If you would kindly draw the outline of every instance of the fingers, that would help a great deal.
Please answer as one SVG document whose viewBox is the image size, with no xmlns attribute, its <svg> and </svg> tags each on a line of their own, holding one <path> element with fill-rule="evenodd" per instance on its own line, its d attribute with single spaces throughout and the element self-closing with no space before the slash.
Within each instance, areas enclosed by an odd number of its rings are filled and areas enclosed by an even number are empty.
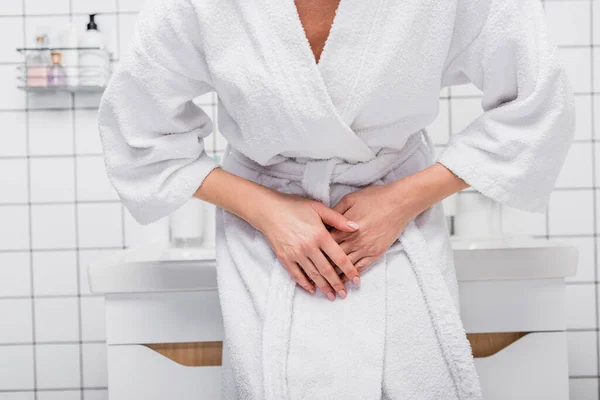
<svg viewBox="0 0 600 400">
<path fill-rule="evenodd" d="M 356 251 L 348 253 L 348 257 L 350 261 L 354 264 L 358 271 L 358 269 L 357 262 L 362 258 L 367 256 L 367 254 L 363 254 L 363 252 L 359 251 Z"/>
<path fill-rule="evenodd" d="M 359 272 L 362 272 L 370 266 L 377 258 L 378 257 L 374 257 L 368 256 L 369 257 L 364 257 L 362 258 L 357 262 L 355 264 Z M 348 281 L 348 277 L 344 275 L 342 276 L 341 276 L 343 283 L 349 282 Z"/>
<path fill-rule="evenodd" d="M 341 214 L 344 214 L 351 206 L 350 196 L 346 195 L 333 207 L 331 208 L 335 211 Z"/>
<path fill-rule="evenodd" d="M 317 286 L 330 300 L 335 299 L 335 292 L 334 290 L 308 257 L 304 257 L 299 263 L 305 272 L 306 276 L 314 281 Z"/>
<path fill-rule="evenodd" d="M 353 283 L 358 284 L 360 281 L 359 273 L 357 269 L 350 260 L 347 255 L 342 249 L 331 237 L 331 235 L 321 243 L 321 247 L 334 264 L 338 266 L 344 273 Z"/>
<path fill-rule="evenodd" d="M 370 256 L 366 257 L 364 257 L 357 262 L 357 267 L 359 271 L 363 271 L 364 270 L 368 267 L 375 261 L 379 258 L 378 257 Z"/>
<path fill-rule="evenodd" d="M 344 232 L 333 228 L 330 232 L 331 235 L 334 240 L 339 244 L 340 244 L 345 240 L 352 236 L 353 232 Z"/>
<path fill-rule="evenodd" d="M 349 256 L 352 252 L 354 252 L 359 251 L 356 249 L 360 249 L 360 246 L 359 246 L 351 240 L 347 240 L 340 243 L 338 241 L 338 245 L 343 252 Z M 359 259 L 354 259 L 356 260 L 352 260 L 350 261 L 354 264 Z"/>
<path fill-rule="evenodd" d="M 339 276 L 335 271 L 333 267 L 325 257 L 319 248 L 316 248 L 310 252 L 309 257 L 312 262 L 317 268 L 320 273 L 328 282 L 343 300 L 347 294 L 345 286 L 342 282 Z M 333 301 L 335 298 L 335 294 L 333 293 L 330 294 L 326 293 L 329 299 Z"/>
<path fill-rule="evenodd" d="M 351 221 L 345 217 L 340 213 L 329 208 L 321 203 L 315 202 L 316 210 L 323 222 L 341 231 L 348 232 L 355 232 L 358 228 L 358 223 Z"/>
<path fill-rule="evenodd" d="M 286 268 L 294 280 L 304 289 L 313 294 L 316 293 L 315 287 L 308 279 L 300 268 L 296 262 L 285 262 L 284 264 Z"/>
</svg>

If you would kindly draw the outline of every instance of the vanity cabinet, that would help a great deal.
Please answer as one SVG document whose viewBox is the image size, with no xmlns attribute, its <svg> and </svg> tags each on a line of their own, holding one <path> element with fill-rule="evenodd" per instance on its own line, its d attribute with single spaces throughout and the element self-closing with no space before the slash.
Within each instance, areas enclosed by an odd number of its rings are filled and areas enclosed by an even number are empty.
<svg viewBox="0 0 600 400">
<path fill-rule="evenodd" d="M 146 293 L 108 295 L 106 305 L 109 400 L 176 400 L 220 399 L 221 367 L 215 361 L 215 353 L 220 357 L 223 332 L 217 290 L 190 292 Z"/>
<path fill-rule="evenodd" d="M 476 368 L 479 374 L 485 400 L 528 399 L 545 399 L 567 400 L 569 396 L 568 360 L 565 315 L 565 294 L 564 279 L 546 279 L 506 280 L 459 281 L 461 308 L 461 316 L 474 351 Z"/>
<path fill-rule="evenodd" d="M 470 338 L 475 357 L 475 363 L 486 400 L 526 399 L 569 400 L 569 381 L 566 324 L 565 278 L 575 275 L 577 262 L 577 248 L 552 241 L 522 238 L 518 239 L 476 243 L 454 239 L 453 248 L 459 286 L 461 319 Z"/>
</svg>

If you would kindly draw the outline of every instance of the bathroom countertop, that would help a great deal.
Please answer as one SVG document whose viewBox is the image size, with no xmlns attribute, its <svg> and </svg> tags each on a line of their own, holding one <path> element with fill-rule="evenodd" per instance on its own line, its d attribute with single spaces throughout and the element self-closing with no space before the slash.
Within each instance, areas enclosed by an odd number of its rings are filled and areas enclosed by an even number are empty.
<svg viewBox="0 0 600 400">
<path fill-rule="evenodd" d="M 106 294 L 152 292 L 215 290 L 217 285 L 214 246 L 191 248 L 174 248 L 159 244 L 151 244 L 146 246 L 119 250 L 88 265 L 88 277 L 92 293 Z M 458 281 L 498 280 L 507 279 L 539 279 L 562 278 L 574 275 L 577 262 L 577 248 L 559 241 L 526 237 L 480 238 L 462 238 L 452 237 L 452 243 Z"/>
</svg>

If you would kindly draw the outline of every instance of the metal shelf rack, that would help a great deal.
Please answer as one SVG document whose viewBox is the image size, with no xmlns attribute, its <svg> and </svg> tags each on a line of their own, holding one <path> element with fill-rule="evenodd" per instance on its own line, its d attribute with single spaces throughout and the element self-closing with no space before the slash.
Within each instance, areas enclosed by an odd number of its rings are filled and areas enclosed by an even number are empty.
<svg viewBox="0 0 600 400">
<path fill-rule="evenodd" d="M 107 49 L 98 47 L 59 47 L 29 48 L 25 47 L 15 49 L 26 57 L 33 52 L 45 52 L 49 53 L 54 51 L 61 52 L 63 55 L 70 51 L 84 52 L 89 51 L 99 52 L 99 56 L 104 56 L 108 60 L 106 68 L 75 65 L 62 65 L 67 76 L 67 83 L 59 85 L 50 85 L 44 74 L 50 71 L 51 65 L 47 66 L 28 66 L 25 59 L 17 68 L 17 71 L 19 83 L 18 88 L 25 91 L 33 93 L 55 93 L 59 92 L 78 93 L 102 93 L 105 89 L 108 81 L 112 72 L 112 55 Z M 77 84 L 72 84 L 74 80 Z M 82 81 L 86 83 L 79 83 Z"/>
</svg>

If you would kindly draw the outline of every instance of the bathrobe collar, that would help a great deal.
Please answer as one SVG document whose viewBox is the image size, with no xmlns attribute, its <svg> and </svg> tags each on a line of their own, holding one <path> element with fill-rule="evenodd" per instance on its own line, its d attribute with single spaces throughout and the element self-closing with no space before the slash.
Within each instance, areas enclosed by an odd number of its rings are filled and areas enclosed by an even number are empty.
<svg viewBox="0 0 600 400">
<path fill-rule="evenodd" d="M 377 11 L 381 8 L 372 3 L 358 0 L 341 0 L 318 64 L 316 62 L 293 0 L 259 0 L 270 19 L 264 22 L 270 26 L 271 44 L 272 48 L 265 55 L 276 68 L 275 72 L 281 76 L 288 87 L 290 107 L 294 108 L 296 95 L 309 100 L 315 108 L 295 108 L 297 117 L 295 121 L 306 134 L 318 140 L 321 135 L 333 135 L 333 143 L 343 144 L 345 158 L 349 161 L 367 161 L 375 157 L 375 153 L 354 131 L 351 126 L 354 119 L 362 105 L 356 100 L 360 87 L 360 78 L 364 72 L 366 50 L 372 38 L 369 35 Z M 302 105 L 307 104 L 304 99 Z"/>
</svg>

